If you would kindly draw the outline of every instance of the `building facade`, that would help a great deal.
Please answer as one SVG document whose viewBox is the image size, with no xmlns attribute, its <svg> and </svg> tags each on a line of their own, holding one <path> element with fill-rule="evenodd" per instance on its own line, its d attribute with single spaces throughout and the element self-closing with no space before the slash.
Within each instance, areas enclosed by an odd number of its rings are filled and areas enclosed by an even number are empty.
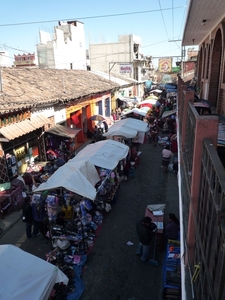
<svg viewBox="0 0 225 300">
<path fill-rule="evenodd" d="M 37 50 L 38 62 L 40 68 L 63 69 L 70 69 L 87 70 L 86 56 L 85 39 L 84 27 L 83 23 L 76 21 L 69 21 L 65 22 L 59 22 L 57 26 L 54 27 L 54 33 L 52 39 L 49 33 L 42 31 L 39 32 L 40 38 L 40 42 L 37 46 Z"/>
<path fill-rule="evenodd" d="M 35 53 L 27 53 L 29 54 L 25 54 L 19 55 L 21 54 L 15 55 L 14 56 L 14 66 L 17 67 L 29 67 L 36 66 L 36 62 Z"/>
<path fill-rule="evenodd" d="M 11 66 L 10 61 L 10 57 L 8 51 L 0 50 L 0 66 L 3 67 L 9 67 Z"/>
<path fill-rule="evenodd" d="M 121 74 L 121 73 L 130 78 L 132 78 L 138 81 L 143 81 L 143 72 L 145 65 L 147 61 L 141 52 L 141 39 L 139 36 L 129 35 L 120 35 L 117 43 L 108 43 L 90 44 L 89 49 L 90 67 L 92 71 L 115 72 L 113 73 Z"/>
<path fill-rule="evenodd" d="M 105 78 L 89 71 L 75 70 L 59 70 L 32 68 L 2 68 L 0 75 L 0 87 L 1 91 L 0 96 L 0 183 L 4 183 L 14 178 L 19 174 L 24 173 L 28 164 L 33 162 L 36 157 L 41 161 L 47 161 L 46 149 L 48 150 L 53 140 L 59 140 L 63 137 L 74 142 L 76 149 L 76 145 L 82 145 L 87 139 L 87 129 L 93 130 L 96 123 L 89 118 L 96 114 L 100 114 L 110 121 L 112 108 L 116 108 L 115 104 L 118 96 L 121 90 L 133 89 L 133 82 L 118 79 L 114 81 Z M 53 134 L 59 136 L 59 138 L 52 139 Z"/>
<path fill-rule="evenodd" d="M 196 82 L 195 92 L 180 78 L 178 89 L 178 127 L 179 159 L 180 163 L 179 172 L 180 216 L 182 226 L 181 231 L 182 248 L 183 286 L 183 299 L 218 300 L 225 298 L 224 278 L 225 270 L 225 232 L 224 228 L 225 204 L 225 174 L 223 158 L 224 154 L 220 155 L 218 139 L 223 132 L 217 113 L 225 117 L 225 99 L 224 68 L 225 58 L 224 54 L 225 44 L 225 1 L 214 2 L 207 0 L 190 0 L 182 43 L 182 46 L 198 45 L 199 51 L 194 78 Z M 212 109 L 216 114 L 199 116 L 193 105 L 194 93 L 198 94 L 199 98 L 209 100 Z"/>
</svg>

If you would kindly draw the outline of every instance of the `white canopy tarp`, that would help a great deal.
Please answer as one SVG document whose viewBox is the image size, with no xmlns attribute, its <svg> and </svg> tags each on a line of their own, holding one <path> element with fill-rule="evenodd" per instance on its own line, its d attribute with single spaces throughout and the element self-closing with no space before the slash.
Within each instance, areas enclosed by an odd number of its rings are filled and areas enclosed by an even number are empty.
<svg viewBox="0 0 225 300">
<path fill-rule="evenodd" d="M 96 196 L 96 190 L 94 186 L 100 179 L 99 175 L 94 165 L 90 161 L 80 159 L 76 161 L 71 160 L 58 169 L 56 171 L 47 181 L 43 183 L 37 188 L 32 192 L 39 192 L 47 190 L 55 189 L 61 187 L 92 200 L 94 200 Z"/>
<path fill-rule="evenodd" d="M 70 160 L 75 162 L 81 160 L 86 160 L 93 164 L 93 165 L 107 169 L 112 170 L 118 165 L 119 161 L 123 159 L 127 156 L 129 148 L 129 147 L 117 141 L 109 140 L 104 140 L 94 143 L 95 144 L 90 144 L 83 149 L 72 159 Z"/>
<path fill-rule="evenodd" d="M 120 128 L 125 126 L 132 129 L 137 130 L 137 132 L 147 132 L 148 128 L 148 126 L 147 122 L 141 121 L 143 120 L 139 120 L 132 118 L 128 118 L 119 121 L 113 124 L 110 128 Z"/>
<path fill-rule="evenodd" d="M 133 113 L 136 114 L 143 116 L 146 116 L 146 112 L 138 108 L 132 108 L 134 109 L 130 109 L 126 111 L 123 111 L 122 114 L 125 115 Z"/>
<path fill-rule="evenodd" d="M 129 128 L 124 126 L 119 128 L 116 128 L 112 126 L 107 132 L 102 135 L 108 138 L 111 138 L 115 136 L 118 137 L 128 138 L 133 138 L 137 136 L 137 130 Z"/>
<path fill-rule="evenodd" d="M 0 245 L 0 255 L 1 263 L 0 280 L 1 284 L 0 295 L 0 299 L 9 300 L 27 299 L 38 300 L 46 300 L 48 299 L 55 284 L 63 282 L 66 286 L 68 283 L 68 277 L 60 270 L 55 266 L 50 263 L 24 251 L 13 245 Z"/>
</svg>

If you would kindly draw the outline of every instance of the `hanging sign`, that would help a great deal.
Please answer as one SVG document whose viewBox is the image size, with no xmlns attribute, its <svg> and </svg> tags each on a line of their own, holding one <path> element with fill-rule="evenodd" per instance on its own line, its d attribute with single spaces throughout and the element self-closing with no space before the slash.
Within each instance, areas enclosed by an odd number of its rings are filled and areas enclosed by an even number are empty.
<svg viewBox="0 0 225 300">
<path fill-rule="evenodd" d="M 120 73 L 132 73 L 132 64 L 120 64 Z"/>
</svg>

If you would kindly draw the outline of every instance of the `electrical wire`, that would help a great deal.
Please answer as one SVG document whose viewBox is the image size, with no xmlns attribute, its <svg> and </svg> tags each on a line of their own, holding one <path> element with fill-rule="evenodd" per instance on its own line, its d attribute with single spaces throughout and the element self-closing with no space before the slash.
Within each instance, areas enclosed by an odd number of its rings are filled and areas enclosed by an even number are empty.
<svg viewBox="0 0 225 300">
<path fill-rule="evenodd" d="M 169 40 L 169 37 L 165 23 L 164 16 L 163 17 L 163 12 L 161 11 L 165 10 L 161 8 L 161 5 L 160 0 L 158 0 L 159 5 L 160 9 L 160 11 L 163 23 L 166 34 Z"/>
<path fill-rule="evenodd" d="M 31 51 L 23 50 L 6 45 L 7 48 L 19 51 L 20 52 L 27 53 L 31 53 Z M 169 40 L 162 40 L 162 41 L 155 43 L 150 44 L 142 47 L 143 48 L 149 47 L 166 42 Z M 104 58 L 108 56 L 112 55 L 111 52 L 110 54 L 106 54 L 98 56 L 92 59 L 93 60 L 101 58 Z M 71 63 L 71 61 L 65 62 L 55 61 L 55 62 L 60 64 L 67 65 L 69 63 Z M 126 52 L 116 52 L 118 53 L 113 53 L 113 55 L 124 54 L 126 54 Z M 2 56 L 7 57 L 13 59 L 15 58 L 8 55 L 1 54 Z M 73 61 L 74 63 L 83 61 L 81 60 L 76 60 L 78 61 Z M 39 55 L 40 58 L 45 58 L 43 57 Z M 67 56 L 61 55 L 62 57 L 66 57 Z M 0 45 L 1 46 L 5 46 L 5 45 L 1 44 Z"/>
<path fill-rule="evenodd" d="M 74 20 L 82 20 L 100 18 L 105 18 L 121 16 L 132 15 L 137 14 L 152 13 L 160 11 L 167 11 L 173 9 L 169 7 L 170 8 L 162 8 L 153 10 L 141 11 L 131 12 L 116 14 L 104 15 L 85 17 L 79 17 L 73 18 L 61 19 L 61 21 Z M 44 21 L 38 21 L 28 22 L 16 23 L 0 24 L 0 27 L 12 26 L 16 26 L 27 25 L 45 23 L 57 22 L 60 20 L 48 20 Z M 178 6 L 173 8 L 176 9 L 185 8 L 182 6 Z"/>
</svg>

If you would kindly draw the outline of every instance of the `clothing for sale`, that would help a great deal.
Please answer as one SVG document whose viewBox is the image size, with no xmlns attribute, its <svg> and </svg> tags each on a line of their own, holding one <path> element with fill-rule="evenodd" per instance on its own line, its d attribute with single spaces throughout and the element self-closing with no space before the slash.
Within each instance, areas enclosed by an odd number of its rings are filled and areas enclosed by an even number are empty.
<svg viewBox="0 0 225 300">
<path fill-rule="evenodd" d="M 42 222 L 45 218 L 46 217 L 45 206 L 44 201 L 40 201 L 42 202 L 36 204 L 34 203 L 31 204 L 32 208 L 33 219 L 38 222 Z"/>
</svg>

